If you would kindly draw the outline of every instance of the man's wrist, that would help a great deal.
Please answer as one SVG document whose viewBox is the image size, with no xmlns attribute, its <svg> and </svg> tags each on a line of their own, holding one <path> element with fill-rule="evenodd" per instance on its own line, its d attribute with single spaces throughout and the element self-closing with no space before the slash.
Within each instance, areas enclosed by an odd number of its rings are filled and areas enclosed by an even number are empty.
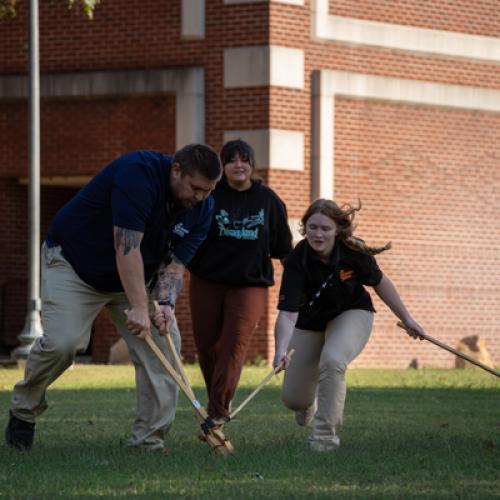
<svg viewBox="0 0 500 500">
<path fill-rule="evenodd" d="M 142 312 L 143 313 L 148 314 L 149 309 L 147 301 L 144 303 L 130 303 L 131 305 L 131 309 Z"/>
</svg>

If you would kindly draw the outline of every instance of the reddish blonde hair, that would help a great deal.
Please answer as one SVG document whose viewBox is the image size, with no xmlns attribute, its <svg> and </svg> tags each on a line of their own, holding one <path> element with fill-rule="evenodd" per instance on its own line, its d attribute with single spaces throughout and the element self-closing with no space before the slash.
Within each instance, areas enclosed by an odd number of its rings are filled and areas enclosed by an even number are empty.
<svg viewBox="0 0 500 500">
<path fill-rule="evenodd" d="M 337 230 L 336 237 L 353 250 L 370 255 L 375 255 L 391 248 L 391 243 L 389 242 L 385 245 L 381 247 L 373 247 L 369 246 L 361 239 L 352 235 L 356 227 L 354 223 L 355 214 L 361 209 L 362 205 L 359 200 L 357 208 L 347 204 L 345 204 L 339 207 L 334 201 L 325 199 L 317 199 L 308 207 L 301 220 L 300 234 L 305 235 L 307 222 L 312 215 L 319 213 L 329 218 L 335 223 Z"/>
</svg>

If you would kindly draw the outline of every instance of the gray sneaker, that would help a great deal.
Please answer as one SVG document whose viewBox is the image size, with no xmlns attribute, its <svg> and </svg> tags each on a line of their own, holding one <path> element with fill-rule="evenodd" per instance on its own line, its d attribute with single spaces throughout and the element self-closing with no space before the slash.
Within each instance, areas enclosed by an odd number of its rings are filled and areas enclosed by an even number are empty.
<svg viewBox="0 0 500 500">
<path fill-rule="evenodd" d="M 334 436 L 333 439 L 324 440 L 309 438 L 308 441 L 308 446 L 311 451 L 318 452 L 330 452 L 334 451 L 338 449 L 340 445 L 340 440 L 338 436 Z"/>
<path fill-rule="evenodd" d="M 317 410 L 317 401 L 315 400 L 311 406 L 304 410 L 298 411 L 295 412 L 295 418 L 296 424 L 303 427 L 309 425 L 313 418 Z"/>
</svg>

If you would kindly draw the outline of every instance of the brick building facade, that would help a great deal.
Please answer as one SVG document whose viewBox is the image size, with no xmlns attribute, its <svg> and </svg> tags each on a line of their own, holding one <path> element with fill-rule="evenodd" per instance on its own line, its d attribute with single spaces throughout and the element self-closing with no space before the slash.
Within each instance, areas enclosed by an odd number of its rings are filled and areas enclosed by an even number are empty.
<svg viewBox="0 0 500 500">
<path fill-rule="evenodd" d="M 134 149 L 154 149 L 169 152 L 187 142 L 204 141 L 218 148 L 229 138 L 242 137 L 255 145 L 260 176 L 287 202 L 292 228 L 312 199 L 321 196 L 348 203 L 361 199 L 364 207 L 358 218 L 358 234 L 372 244 L 393 243 L 393 249 L 378 258 L 381 268 L 393 279 L 410 309 L 430 334 L 454 346 L 463 335 L 483 335 L 494 359 L 500 363 L 500 338 L 495 331 L 500 321 L 500 81 L 500 20 L 495 3 L 487 0 L 446 2 L 334 0 L 101 0 L 92 22 L 75 10 L 68 10 L 63 0 L 43 0 L 40 7 L 41 114 L 42 232 L 57 209 L 91 176 L 115 157 Z M 27 80 L 27 2 L 19 1 L 17 18 L 0 20 L 0 217 L 3 234 L 0 245 L 0 348 L 7 353 L 14 345 L 24 323 L 27 267 Z M 373 335 L 363 354 L 354 362 L 356 366 L 406 367 L 414 357 L 424 366 L 452 367 L 453 357 L 433 346 L 414 342 L 401 334 L 391 313 L 375 298 L 377 313 Z M 268 309 L 254 337 L 249 357 L 269 357 L 273 349 L 272 328 L 275 315 L 276 287 L 269 291 Z M 116 334 L 104 314 L 95 322 L 90 351 L 95 362 L 105 362 Z M 186 285 L 177 307 L 186 359 L 194 359 Z"/>
</svg>

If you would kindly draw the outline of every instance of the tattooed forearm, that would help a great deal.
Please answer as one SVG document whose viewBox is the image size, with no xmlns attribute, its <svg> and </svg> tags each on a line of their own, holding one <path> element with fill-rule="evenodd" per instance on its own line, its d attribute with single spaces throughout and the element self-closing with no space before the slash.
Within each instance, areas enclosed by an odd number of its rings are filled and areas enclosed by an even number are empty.
<svg viewBox="0 0 500 500">
<path fill-rule="evenodd" d="M 159 300 L 164 300 L 174 304 L 183 286 L 183 266 L 174 263 L 167 266 L 161 266 L 158 272 L 158 281 L 156 285 L 154 293 L 158 301 Z"/>
<path fill-rule="evenodd" d="M 115 251 L 118 251 L 120 247 L 123 247 L 123 254 L 126 255 L 133 249 L 138 248 L 143 236 L 142 232 L 126 229 L 119 227 L 114 226 L 114 241 Z"/>
</svg>

